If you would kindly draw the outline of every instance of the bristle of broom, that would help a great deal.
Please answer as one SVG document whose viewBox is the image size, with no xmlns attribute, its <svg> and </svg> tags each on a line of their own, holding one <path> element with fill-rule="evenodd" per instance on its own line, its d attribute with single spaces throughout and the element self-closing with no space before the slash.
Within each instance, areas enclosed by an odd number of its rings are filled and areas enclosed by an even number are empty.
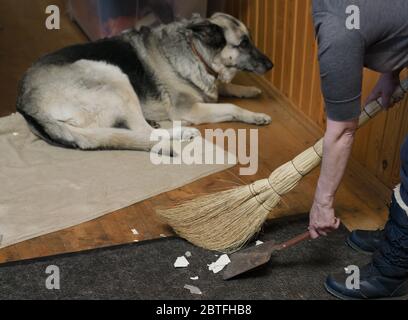
<svg viewBox="0 0 408 320">
<path fill-rule="evenodd" d="M 255 197 L 248 186 L 243 186 L 219 193 L 199 197 L 172 208 L 157 211 L 162 218 L 171 225 L 175 232 L 181 237 L 198 246 L 211 250 L 226 252 L 230 253 L 240 249 L 260 230 L 269 212 Z M 266 198 L 270 199 L 272 195 L 268 195 Z"/>
<path fill-rule="evenodd" d="M 310 171 L 320 163 L 320 157 L 312 146 L 292 161 L 285 164 L 274 171 L 269 178 L 257 181 L 250 185 L 236 188 L 215 194 L 203 196 L 166 210 L 157 211 L 179 236 L 198 246 L 208 249 L 226 252 L 232 252 L 240 249 L 259 231 L 270 213 L 280 200 L 280 195 L 285 193 L 294 188 L 303 177 L 302 173 Z"/>
<path fill-rule="evenodd" d="M 315 168 L 320 164 L 323 151 L 323 141 L 321 138 L 314 146 L 309 148 L 300 154 L 291 161 L 286 163 L 275 170 L 272 173 L 268 179 L 270 184 L 276 192 L 282 195 L 287 193 L 297 186 L 301 179 Z"/>
</svg>

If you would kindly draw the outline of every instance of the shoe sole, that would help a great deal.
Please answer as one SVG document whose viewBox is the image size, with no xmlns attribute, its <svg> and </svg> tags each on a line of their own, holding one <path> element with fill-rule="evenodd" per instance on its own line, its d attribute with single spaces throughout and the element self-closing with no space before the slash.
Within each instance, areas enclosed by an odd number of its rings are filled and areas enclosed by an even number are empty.
<svg viewBox="0 0 408 320">
<path fill-rule="evenodd" d="M 358 252 L 366 255 L 369 256 L 373 255 L 374 252 L 366 251 L 362 249 L 349 238 L 351 237 L 347 237 L 346 241 L 345 241 L 347 245 L 353 249 L 354 250 Z"/>
<path fill-rule="evenodd" d="M 357 298 L 353 298 L 348 296 L 346 296 L 338 292 L 331 288 L 325 283 L 324 286 L 327 292 L 334 296 L 335 297 L 342 300 L 385 300 L 408 300 L 408 294 L 400 297 L 381 298 L 369 299 L 368 298 L 366 299 L 360 298 L 362 299 Z"/>
<path fill-rule="evenodd" d="M 349 297 L 342 294 L 336 291 L 330 287 L 325 283 L 324 286 L 327 292 L 334 296 L 335 297 L 342 300 L 359 300 L 361 299 L 353 298 Z"/>
</svg>

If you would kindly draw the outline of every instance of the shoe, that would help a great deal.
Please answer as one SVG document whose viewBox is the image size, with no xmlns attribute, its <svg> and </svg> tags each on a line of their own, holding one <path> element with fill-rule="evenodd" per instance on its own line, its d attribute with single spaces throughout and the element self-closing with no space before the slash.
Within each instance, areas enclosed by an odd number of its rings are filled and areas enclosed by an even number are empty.
<svg viewBox="0 0 408 320">
<path fill-rule="evenodd" d="M 379 299 L 408 299 L 408 278 L 392 278 L 383 276 L 377 268 L 371 263 L 360 269 L 360 277 L 348 282 L 349 278 L 355 276 L 359 277 L 357 273 L 346 273 L 347 268 L 341 273 L 330 275 L 327 279 L 325 285 L 326 290 L 337 298 L 344 300 L 356 300 Z M 350 288 L 348 288 L 347 283 L 351 284 Z"/>
<path fill-rule="evenodd" d="M 381 241 L 384 239 L 385 235 L 384 230 L 371 231 L 359 230 L 354 230 L 349 236 L 346 241 L 346 242 L 350 247 L 359 252 L 366 254 L 372 254 L 379 249 Z"/>
</svg>

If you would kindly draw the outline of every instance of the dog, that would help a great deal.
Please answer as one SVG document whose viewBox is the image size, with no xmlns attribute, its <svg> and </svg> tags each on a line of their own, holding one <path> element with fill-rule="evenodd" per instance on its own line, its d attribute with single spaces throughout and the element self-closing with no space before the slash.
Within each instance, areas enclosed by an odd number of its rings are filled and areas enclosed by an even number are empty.
<svg viewBox="0 0 408 320">
<path fill-rule="evenodd" d="M 262 93 L 258 88 L 239 86 L 230 83 L 239 70 L 261 74 L 272 69 L 273 65 L 269 58 L 254 46 L 248 29 L 242 22 L 231 16 L 223 13 L 217 13 L 207 19 L 198 16 L 151 28 L 144 27 L 139 30 L 130 30 L 116 37 L 68 47 L 42 57 L 26 72 L 20 83 L 16 110 L 23 115 L 34 133 L 49 143 L 57 146 L 87 150 L 109 149 L 114 150 L 139 150 L 150 151 L 157 142 L 149 139 L 156 129 L 154 124 L 163 120 L 181 121 L 182 126 L 172 139 L 182 137 L 187 140 L 199 135 L 199 130 L 186 126 L 234 121 L 264 126 L 272 121 L 267 114 L 254 113 L 231 104 L 217 102 L 220 95 L 244 98 L 252 98 Z M 163 154 L 172 155 L 172 150 L 162 150 Z"/>
</svg>

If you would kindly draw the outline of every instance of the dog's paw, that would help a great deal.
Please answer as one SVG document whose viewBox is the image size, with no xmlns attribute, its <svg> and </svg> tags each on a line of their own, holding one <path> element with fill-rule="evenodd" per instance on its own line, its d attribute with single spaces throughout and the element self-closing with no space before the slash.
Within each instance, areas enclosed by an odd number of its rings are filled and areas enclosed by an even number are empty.
<svg viewBox="0 0 408 320">
<path fill-rule="evenodd" d="M 146 120 L 150 126 L 154 128 L 155 129 L 160 129 L 161 127 L 161 125 L 157 122 L 153 120 Z"/>
<path fill-rule="evenodd" d="M 256 87 L 248 87 L 240 93 L 242 99 L 243 98 L 255 98 L 261 95 L 262 94 L 262 90 Z"/>
<path fill-rule="evenodd" d="M 267 125 L 271 123 L 272 121 L 271 117 L 269 115 L 261 113 L 255 113 L 252 118 L 252 119 L 250 123 L 257 125 Z"/>
<path fill-rule="evenodd" d="M 190 127 L 176 127 L 178 128 L 173 128 L 172 135 L 173 140 L 190 141 L 194 139 L 196 137 L 201 135 L 200 131 L 198 129 Z"/>
<path fill-rule="evenodd" d="M 184 128 L 184 130 L 182 132 L 182 141 L 191 141 L 195 139 L 196 137 L 201 136 L 201 134 L 199 130 L 195 128 Z"/>
</svg>

